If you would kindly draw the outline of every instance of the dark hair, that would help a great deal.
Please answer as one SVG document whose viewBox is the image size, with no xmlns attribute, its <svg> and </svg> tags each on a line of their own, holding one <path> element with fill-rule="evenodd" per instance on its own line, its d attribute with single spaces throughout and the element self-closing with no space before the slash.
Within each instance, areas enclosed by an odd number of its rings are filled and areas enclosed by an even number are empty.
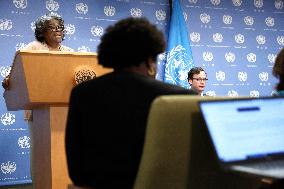
<svg viewBox="0 0 284 189">
<path fill-rule="evenodd" d="M 39 42 L 43 42 L 45 41 L 44 37 L 44 33 L 46 32 L 47 27 L 50 20 L 56 20 L 58 21 L 60 25 L 64 25 L 64 19 L 63 21 L 62 17 L 55 13 L 51 12 L 51 13 L 46 14 L 37 19 L 35 23 L 35 37 Z M 64 33 L 63 31 L 63 36 L 62 40 L 64 40 Z"/>
<path fill-rule="evenodd" d="M 116 69 L 120 69 L 132 66 L 137 66 L 146 61 L 149 57 L 156 61 L 158 54 L 162 53 L 165 49 L 165 43 L 163 33 L 157 29 L 155 25 L 151 24 L 146 18 L 127 18 L 118 22 L 114 25 L 107 28 L 106 33 L 102 36 L 101 41 L 98 47 L 98 56 L 99 64 L 103 65 L 104 67 L 108 67 Z"/>
<path fill-rule="evenodd" d="M 284 90 L 284 48 L 278 53 L 280 54 L 278 54 L 273 67 L 272 73 L 278 80 L 279 78 L 279 82 L 276 87 L 276 90 Z"/>
<path fill-rule="evenodd" d="M 193 68 L 189 70 L 188 75 L 188 79 L 187 77 L 188 80 L 193 79 L 193 75 L 195 74 L 199 74 L 202 70 L 203 71 L 206 73 L 202 67 L 193 67 Z"/>
</svg>

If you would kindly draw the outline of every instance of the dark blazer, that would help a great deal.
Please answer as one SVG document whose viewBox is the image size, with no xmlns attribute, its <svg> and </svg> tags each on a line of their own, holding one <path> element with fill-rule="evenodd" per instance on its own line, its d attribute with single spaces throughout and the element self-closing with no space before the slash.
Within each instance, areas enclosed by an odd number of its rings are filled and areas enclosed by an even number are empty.
<svg viewBox="0 0 284 189">
<path fill-rule="evenodd" d="M 152 79 L 142 75 L 123 71 L 111 73 L 101 77 L 82 83 L 74 88 L 71 93 L 66 132 L 66 147 L 68 168 L 70 177 L 75 185 L 92 187 L 98 189 L 106 189 L 110 188 L 114 189 L 129 189 L 133 186 L 140 160 L 144 141 L 145 128 L 149 109 L 153 99 L 160 95 L 175 94 L 193 94 L 189 90 Z"/>
</svg>

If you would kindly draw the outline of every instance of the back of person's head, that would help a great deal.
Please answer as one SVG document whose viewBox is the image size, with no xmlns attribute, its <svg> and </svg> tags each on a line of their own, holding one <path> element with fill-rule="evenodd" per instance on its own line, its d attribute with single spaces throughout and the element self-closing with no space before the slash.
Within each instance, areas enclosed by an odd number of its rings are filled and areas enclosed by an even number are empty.
<svg viewBox="0 0 284 189">
<path fill-rule="evenodd" d="M 158 54 L 162 53 L 165 49 L 165 43 L 163 33 L 157 29 L 157 27 L 149 22 L 146 18 L 127 18 L 117 22 L 115 25 L 111 26 L 106 29 L 106 33 L 101 37 L 101 42 L 98 47 L 98 56 L 99 64 L 103 65 L 104 67 L 108 67 L 116 69 L 121 69 L 133 66 L 137 66 L 151 58 L 156 61 Z"/>
<path fill-rule="evenodd" d="M 279 83 L 277 85 L 276 89 L 279 90 L 284 90 L 284 47 L 279 53 L 276 58 L 275 63 L 273 67 L 272 73 L 278 80 L 279 78 Z"/>
<path fill-rule="evenodd" d="M 52 20 L 56 20 L 60 23 L 59 24 L 63 26 L 64 25 L 64 21 L 61 16 L 55 13 L 51 12 L 51 13 L 46 14 L 38 18 L 35 23 L 35 36 L 36 40 L 40 42 L 44 42 L 45 41 L 44 34 L 48 26 L 49 21 Z M 62 39 L 63 41 L 64 37 L 63 35 L 63 39 Z M 63 34 L 64 35 L 64 31 Z"/>
<path fill-rule="evenodd" d="M 193 75 L 196 74 L 198 74 L 203 71 L 204 72 L 206 73 L 202 67 L 193 67 L 193 68 L 189 70 L 188 75 L 188 80 L 193 79 Z"/>
</svg>

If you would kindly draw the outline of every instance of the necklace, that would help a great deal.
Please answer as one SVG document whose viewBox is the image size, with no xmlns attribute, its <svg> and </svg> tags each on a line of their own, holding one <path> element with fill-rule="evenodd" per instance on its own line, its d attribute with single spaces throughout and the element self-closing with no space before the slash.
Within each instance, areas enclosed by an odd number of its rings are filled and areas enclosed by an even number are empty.
<svg viewBox="0 0 284 189">
<path fill-rule="evenodd" d="M 53 48 L 49 46 L 44 42 L 42 43 L 47 49 L 48 47 L 49 51 L 62 51 L 62 49 L 61 45 L 57 46 L 59 47 Z"/>
</svg>

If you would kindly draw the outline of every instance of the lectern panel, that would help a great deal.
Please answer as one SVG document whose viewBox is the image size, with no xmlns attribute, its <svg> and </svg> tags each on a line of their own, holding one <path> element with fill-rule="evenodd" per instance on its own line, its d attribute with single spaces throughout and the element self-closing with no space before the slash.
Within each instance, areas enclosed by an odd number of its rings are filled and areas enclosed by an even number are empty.
<svg viewBox="0 0 284 189">
<path fill-rule="evenodd" d="M 67 105 L 71 89 L 73 88 L 75 83 L 74 78 L 75 71 L 80 67 L 84 67 L 93 70 L 97 77 L 112 71 L 112 69 L 105 68 L 98 64 L 96 53 L 63 52 L 41 51 L 25 51 L 21 50 L 16 53 L 13 64 L 10 77 L 10 89 L 4 92 L 4 96 L 8 110 L 31 109 L 43 105 Z"/>
</svg>

